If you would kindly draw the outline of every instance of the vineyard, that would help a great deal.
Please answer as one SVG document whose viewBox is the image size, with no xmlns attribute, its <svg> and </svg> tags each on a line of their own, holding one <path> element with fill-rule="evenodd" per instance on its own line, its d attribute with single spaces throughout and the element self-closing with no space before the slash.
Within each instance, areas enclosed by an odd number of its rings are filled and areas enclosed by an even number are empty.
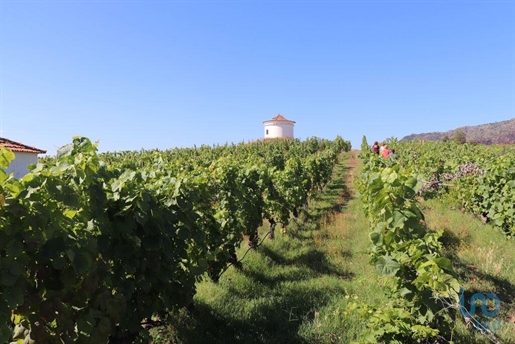
<svg viewBox="0 0 515 344">
<path fill-rule="evenodd" d="M 425 142 L 389 142 L 399 156 L 386 159 L 372 154 L 365 137 L 359 156 L 341 136 L 332 141 L 314 138 L 195 148 L 97 154 L 97 147 L 86 138 L 76 137 L 55 156 L 42 159 L 25 178 L 15 179 L 0 170 L 0 342 L 33 343 L 198 343 L 202 342 L 225 343 L 515 343 L 515 292 L 513 242 L 510 238 L 515 234 L 514 203 L 515 152 L 511 147 Z M 474 295 L 494 295 L 501 304 L 484 304 Z M 1 150 L 0 167 L 5 168 L 13 157 L 12 152 Z"/>
<path fill-rule="evenodd" d="M 370 234 L 371 246 L 370 250 L 371 262 L 377 269 L 380 276 L 389 278 L 385 290 L 391 300 L 385 305 L 373 308 L 367 313 L 369 332 L 367 339 L 371 342 L 383 341 L 389 343 L 419 342 L 441 336 L 447 337 L 451 331 L 451 316 L 447 311 L 450 306 L 458 304 L 460 286 L 450 260 L 442 255 L 442 246 L 439 240 L 443 233 L 427 231 L 420 206 L 415 197 L 420 187 L 420 182 L 416 177 L 404 171 L 401 166 L 378 155 L 368 153 L 368 146 L 365 142 L 362 148 L 365 165 L 357 188 L 361 192 L 366 214 L 373 230 Z"/>
<path fill-rule="evenodd" d="M 420 201 L 435 199 L 438 205 L 450 205 L 450 209 L 460 209 L 462 213 L 470 212 L 484 224 L 490 223 L 510 239 L 515 233 L 514 219 L 515 173 L 514 163 L 515 153 L 513 147 L 494 147 L 458 144 L 451 142 L 412 142 L 399 143 L 394 140 L 388 144 L 401 154 L 387 159 L 372 153 L 364 136 L 362 146 L 364 167 L 358 187 L 362 195 L 365 211 L 373 230 L 370 235 L 371 245 L 370 251 L 371 261 L 376 267 L 381 276 L 389 277 L 385 289 L 392 301 L 368 313 L 370 342 L 380 341 L 397 343 L 430 341 L 444 342 L 453 337 L 456 322 L 464 319 L 468 327 L 478 330 L 488 340 L 495 343 L 504 342 L 494 332 L 501 332 L 502 321 L 490 319 L 499 314 L 503 303 L 511 307 L 513 295 L 506 295 L 502 289 L 495 292 L 502 292 L 506 297 L 502 300 L 491 290 L 478 290 L 475 285 L 472 292 L 466 293 L 455 266 L 460 266 L 461 260 L 455 253 L 445 252 L 443 244 L 450 239 L 443 235 L 453 235 L 443 229 L 428 230 Z M 513 334 L 514 315 L 504 314 L 510 318 L 504 325 L 504 331 Z M 513 285 L 503 280 L 495 289 L 504 286 L 515 292 Z M 482 306 L 482 317 L 475 315 L 477 306 Z M 461 239 L 454 237 L 454 245 L 462 245 Z M 497 268 L 499 274 L 504 258 L 498 258 L 501 264 Z M 494 302 L 487 305 L 486 294 Z M 509 256 L 509 265 L 514 264 L 515 260 Z"/>
<path fill-rule="evenodd" d="M 0 170 L 0 252 L 2 268 L 0 282 L 0 341 L 14 340 L 39 343 L 78 342 L 90 343 L 148 341 L 149 332 L 142 329 L 153 325 L 155 317 L 192 304 L 197 282 L 207 275 L 214 283 L 229 265 L 239 265 L 235 250 L 246 237 L 250 247 L 255 247 L 259 239 L 257 230 L 266 219 L 270 224 L 269 237 L 274 238 L 276 223 L 286 228 L 291 216 L 296 217 L 311 195 L 327 183 L 340 152 L 350 150 L 350 144 L 339 137 L 334 141 L 311 139 L 301 142 L 293 140 L 266 143 L 174 150 L 163 152 L 151 151 L 96 154 L 96 147 L 87 138 L 75 137 L 72 144 L 60 148 L 56 157 L 39 163 L 30 173 L 18 181 Z M 15 155 L 4 148 L 1 152 L 0 168 L 6 168 Z M 15 323 L 14 333 L 9 323 Z"/>
<path fill-rule="evenodd" d="M 485 222 L 490 222 L 509 237 L 515 235 L 515 148 L 511 146 L 460 145 L 453 142 L 411 142 L 402 144 L 399 148 L 403 151 L 398 163 L 418 174 L 420 179 L 424 181 L 421 193 L 435 193 L 444 198 L 458 200 L 462 210 L 470 212 L 479 217 Z"/>
</svg>

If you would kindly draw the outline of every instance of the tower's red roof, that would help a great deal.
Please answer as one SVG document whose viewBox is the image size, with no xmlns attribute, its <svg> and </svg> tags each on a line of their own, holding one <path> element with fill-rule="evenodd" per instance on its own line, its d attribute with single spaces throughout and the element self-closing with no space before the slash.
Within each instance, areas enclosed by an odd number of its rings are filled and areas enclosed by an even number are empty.
<svg viewBox="0 0 515 344">
<path fill-rule="evenodd" d="M 46 151 L 17 142 L 8 139 L 2 138 L 0 136 L 0 147 L 4 147 L 14 152 L 24 152 L 31 153 L 44 154 L 47 152 Z"/>
<path fill-rule="evenodd" d="M 271 120 L 266 121 L 264 122 L 273 121 L 280 121 L 291 122 L 296 123 L 293 121 L 289 120 L 283 116 L 279 114 L 278 115 L 271 119 Z"/>
<path fill-rule="evenodd" d="M 275 117 L 271 119 L 277 121 L 290 121 L 287 119 L 283 116 L 279 114 Z"/>
</svg>

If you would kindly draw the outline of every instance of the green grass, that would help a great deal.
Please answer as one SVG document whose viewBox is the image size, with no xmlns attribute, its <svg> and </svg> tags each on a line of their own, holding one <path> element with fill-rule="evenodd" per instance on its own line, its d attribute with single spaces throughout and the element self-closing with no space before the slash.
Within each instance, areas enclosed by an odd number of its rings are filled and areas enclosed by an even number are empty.
<svg viewBox="0 0 515 344">
<path fill-rule="evenodd" d="M 501 328 L 493 333 L 500 339 L 500 343 L 515 343 L 515 280 L 515 242 L 489 224 L 484 224 L 478 219 L 469 214 L 464 214 L 450 206 L 449 201 L 443 202 L 437 199 L 423 201 L 425 218 L 429 228 L 435 230 L 444 229 L 445 254 L 452 260 L 455 270 L 459 276 L 459 281 L 465 290 L 465 300 L 469 300 L 474 293 L 494 293 L 501 299 L 501 311 L 493 320 L 501 322 Z M 474 331 L 467 330 L 460 316 L 457 325 L 457 343 L 491 343 L 488 339 Z M 482 315 L 479 305 L 476 309 L 476 314 Z"/>
<path fill-rule="evenodd" d="M 198 283 L 193 309 L 180 311 L 169 315 L 164 326 L 151 330 L 155 343 L 348 343 L 358 338 L 366 326 L 357 314 L 346 312 L 347 298 L 359 300 L 378 307 L 387 301 L 379 278 L 366 253 L 369 243 L 370 228 L 363 214 L 361 201 L 354 196 L 353 175 L 360 174 L 361 164 L 355 151 L 343 155 L 335 170 L 332 181 L 321 194 L 317 196 L 284 233 L 277 229 L 275 240 L 266 239 L 257 249 L 249 251 L 243 261 L 241 271 L 231 267 L 222 275 L 217 285 L 207 280 Z M 493 292 L 501 298 L 502 305 L 499 317 L 503 327 L 497 333 L 501 343 L 515 343 L 515 305 L 513 299 L 515 295 L 515 243 L 493 228 L 468 215 L 449 209 L 449 205 L 435 199 L 422 202 L 429 230 L 444 229 L 445 254 L 451 258 L 468 298 L 475 292 Z M 467 328 L 458 313 L 453 339 L 455 343 L 491 343 L 476 331 Z M 249 249 L 243 244 L 237 254 L 241 258 Z M 269 230 L 266 226 L 260 229 L 261 237 Z"/>
</svg>

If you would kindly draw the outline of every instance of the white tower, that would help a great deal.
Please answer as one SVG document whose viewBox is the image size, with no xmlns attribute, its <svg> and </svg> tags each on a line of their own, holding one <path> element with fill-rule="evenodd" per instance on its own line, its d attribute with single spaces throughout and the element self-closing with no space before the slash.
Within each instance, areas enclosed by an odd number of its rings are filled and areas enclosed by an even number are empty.
<svg viewBox="0 0 515 344">
<path fill-rule="evenodd" d="M 279 138 L 294 138 L 294 126 L 295 122 L 287 119 L 279 114 L 270 120 L 264 121 L 264 139 Z"/>
</svg>

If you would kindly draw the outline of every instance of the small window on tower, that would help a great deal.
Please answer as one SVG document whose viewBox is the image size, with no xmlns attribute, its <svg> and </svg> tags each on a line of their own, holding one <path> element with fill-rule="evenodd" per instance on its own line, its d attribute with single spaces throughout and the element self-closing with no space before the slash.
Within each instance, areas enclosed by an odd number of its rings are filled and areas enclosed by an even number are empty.
<svg viewBox="0 0 515 344">
<path fill-rule="evenodd" d="M 266 131 L 266 135 L 270 134 L 269 133 L 268 128 Z"/>
</svg>

